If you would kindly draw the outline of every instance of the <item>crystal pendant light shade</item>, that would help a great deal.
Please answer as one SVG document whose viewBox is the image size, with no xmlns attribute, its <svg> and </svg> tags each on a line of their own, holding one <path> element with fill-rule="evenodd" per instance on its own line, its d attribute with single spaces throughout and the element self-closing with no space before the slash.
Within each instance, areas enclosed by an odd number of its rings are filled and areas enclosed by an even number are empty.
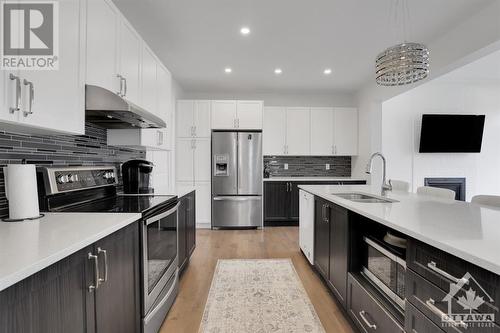
<svg viewBox="0 0 500 333">
<path fill-rule="evenodd" d="M 376 59 L 376 83 L 383 86 L 395 86 L 404 85 L 416 82 L 426 78 L 429 73 L 429 51 L 425 45 L 418 43 L 403 43 L 391 47 L 379 54 Z"/>
</svg>

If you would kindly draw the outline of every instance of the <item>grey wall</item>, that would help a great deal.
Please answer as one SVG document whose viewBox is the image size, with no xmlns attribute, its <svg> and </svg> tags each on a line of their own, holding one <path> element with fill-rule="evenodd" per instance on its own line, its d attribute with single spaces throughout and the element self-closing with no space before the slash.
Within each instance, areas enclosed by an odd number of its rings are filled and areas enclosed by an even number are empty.
<svg viewBox="0 0 500 333">
<path fill-rule="evenodd" d="M 8 214 L 8 203 L 5 197 L 5 186 L 2 166 L 12 163 L 21 163 L 24 158 L 27 163 L 39 166 L 61 165 L 65 166 L 96 165 L 112 164 L 119 168 L 120 164 L 129 159 L 145 157 L 145 152 L 110 146 L 107 145 L 106 130 L 86 123 L 85 136 L 79 136 L 64 135 L 56 136 L 45 136 L 11 133 L 0 130 L 0 217 L 6 217 Z"/>
</svg>

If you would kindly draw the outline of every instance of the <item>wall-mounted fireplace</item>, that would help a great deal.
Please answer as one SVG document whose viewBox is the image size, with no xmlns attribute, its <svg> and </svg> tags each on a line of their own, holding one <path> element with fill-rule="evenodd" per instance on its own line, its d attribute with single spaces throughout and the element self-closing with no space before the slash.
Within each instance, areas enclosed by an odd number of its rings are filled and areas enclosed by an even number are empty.
<svg viewBox="0 0 500 333">
<path fill-rule="evenodd" d="M 466 178 L 424 178 L 424 185 L 426 186 L 442 188 L 453 190 L 456 194 L 455 199 L 458 200 L 465 201 L 466 195 Z"/>
</svg>

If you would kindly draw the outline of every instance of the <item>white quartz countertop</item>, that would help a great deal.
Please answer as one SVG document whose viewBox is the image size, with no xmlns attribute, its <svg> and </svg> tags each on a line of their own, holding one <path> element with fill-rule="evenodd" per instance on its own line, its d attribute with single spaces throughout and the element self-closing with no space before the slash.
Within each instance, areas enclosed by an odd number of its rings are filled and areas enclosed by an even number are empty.
<svg viewBox="0 0 500 333">
<path fill-rule="evenodd" d="M 39 271 L 126 226 L 140 219 L 142 214 L 116 213 L 45 213 L 45 217 L 37 220 L 25 222 L 0 222 L 0 291 L 5 289 Z"/>
<path fill-rule="evenodd" d="M 493 208 L 459 201 L 435 198 L 403 192 L 388 192 L 387 197 L 398 201 L 393 203 L 360 203 L 340 198 L 333 194 L 351 192 L 380 195 L 380 188 L 373 188 L 367 185 L 338 186 L 326 185 L 300 185 L 301 189 L 339 205 L 359 214 L 403 233 L 407 235 L 486 269 L 500 275 L 500 209 Z"/>
<path fill-rule="evenodd" d="M 365 181 L 367 180 L 362 178 L 340 177 L 273 177 L 271 178 L 263 178 L 264 182 L 273 181 L 311 181 L 311 182 L 315 181 L 319 182 L 324 181 Z"/>
</svg>

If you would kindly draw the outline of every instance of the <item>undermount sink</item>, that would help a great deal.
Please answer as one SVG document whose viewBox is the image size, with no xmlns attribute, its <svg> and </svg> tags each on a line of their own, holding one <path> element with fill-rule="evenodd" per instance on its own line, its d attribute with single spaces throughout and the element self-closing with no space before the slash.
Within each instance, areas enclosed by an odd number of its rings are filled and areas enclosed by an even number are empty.
<svg viewBox="0 0 500 333">
<path fill-rule="evenodd" d="M 355 202 L 366 203 L 392 203 L 397 202 L 396 200 L 374 196 L 366 194 L 360 193 L 333 193 L 331 194 L 341 198 Z"/>
</svg>

